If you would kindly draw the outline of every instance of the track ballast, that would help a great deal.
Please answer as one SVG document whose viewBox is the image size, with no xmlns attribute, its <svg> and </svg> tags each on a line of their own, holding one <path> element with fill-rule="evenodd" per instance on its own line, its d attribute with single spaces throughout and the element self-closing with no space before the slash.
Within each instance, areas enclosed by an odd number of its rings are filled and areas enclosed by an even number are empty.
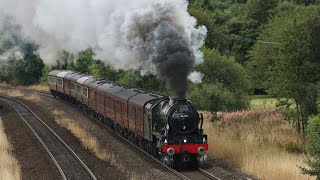
<svg viewBox="0 0 320 180">
<path fill-rule="evenodd" d="M 90 170 L 82 161 L 63 140 L 50 128 L 37 116 L 26 106 L 22 103 L 18 101 L 8 97 L 0 96 L 0 100 L 8 104 L 18 113 L 21 118 L 31 130 L 35 135 L 41 144 L 45 149 L 56 166 L 60 173 L 63 179 L 77 179 L 92 180 L 96 180 L 96 178 Z"/>
</svg>

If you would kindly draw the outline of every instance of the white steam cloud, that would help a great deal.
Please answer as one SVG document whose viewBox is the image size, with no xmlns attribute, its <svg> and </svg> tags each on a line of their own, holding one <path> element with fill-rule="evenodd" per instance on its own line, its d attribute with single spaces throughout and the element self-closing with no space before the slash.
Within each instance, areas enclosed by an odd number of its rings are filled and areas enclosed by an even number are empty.
<svg viewBox="0 0 320 180">
<path fill-rule="evenodd" d="M 22 53 L 20 45 L 23 41 L 23 39 L 21 39 L 21 32 L 18 25 L 12 23 L 12 19 L 6 15 L 0 12 L 0 66 L 6 62 L 4 61 L 6 61 L 12 58 L 17 59 L 22 59 L 23 57 L 23 53 Z"/>
<path fill-rule="evenodd" d="M 202 82 L 202 80 L 204 76 L 204 74 L 200 72 L 195 71 L 191 73 L 188 77 L 189 80 L 195 84 L 203 83 Z"/>
<path fill-rule="evenodd" d="M 195 64 L 199 64 L 203 62 L 203 53 L 198 50 L 204 43 L 207 31 L 204 26 L 196 27 L 196 19 L 187 13 L 188 0 L 116 0 L 27 0 L 0 0 L 0 11 L 14 18 L 16 22 L 20 25 L 25 36 L 40 45 L 39 52 L 42 59 L 48 64 L 55 64 L 59 53 L 64 50 L 74 53 L 79 52 L 88 48 L 92 48 L 95 54 L 95 58 L 101 60 L 117 69 L 127 69 L 143 67 L 144 70 L 157 74 L 162 78 L 166 80 L 170 87 L 174 89 L 177 95 L 184 96 L 187 89 L 187 78 Z"/>
</svg>

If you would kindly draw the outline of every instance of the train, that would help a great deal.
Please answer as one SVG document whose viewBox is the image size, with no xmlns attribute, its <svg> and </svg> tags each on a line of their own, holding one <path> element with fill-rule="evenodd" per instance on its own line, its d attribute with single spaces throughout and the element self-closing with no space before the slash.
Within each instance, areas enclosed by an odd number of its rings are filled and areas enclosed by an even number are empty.
<svg viewBox="0 0 320 180">
<path fill-rule="evenodd" d="M 67 70 L 54 70 L 48 73 L 48 84 L 52 95 L 77 105 L 81 109 L 129 140 L 160 160 L 165 164 L 171 167 L 175 167 L 188 166 L 197 167 L 207 159 L 206 153 L 208 150 L 207 136 L 204 132 L 202 127 L 203 123 L 203 115 L 199 113 L 189 100 L 185 98 L 174 97 L 170 97 L 138 88 L 122 85 L 106 80 Z"/>
</svg>

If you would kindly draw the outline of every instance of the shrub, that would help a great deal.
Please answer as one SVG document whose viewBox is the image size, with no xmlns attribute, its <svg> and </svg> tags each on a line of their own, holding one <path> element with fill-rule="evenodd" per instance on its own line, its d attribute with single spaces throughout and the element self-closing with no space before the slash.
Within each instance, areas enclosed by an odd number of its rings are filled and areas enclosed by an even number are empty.
<svg viewBox="0 0 320 180">
<path fill-rule="evenodd" d="M 307 162 L 305 163 L 309 166 L 306 168 L 302 168 L 303 173 L 308 174 L 312 176 L 316 176 L 318 180 L 319 179 L 320 179 L 320 135 L 320 115 L 316 115 L 318 116 L 311 117 L 309 120 L 309 123 L 307 127 L 307 131 L 308 135 L 307 137 L 308 141 L 308 145 L 307 149 L 310 156 L 311 156 Z"/>
</svg>

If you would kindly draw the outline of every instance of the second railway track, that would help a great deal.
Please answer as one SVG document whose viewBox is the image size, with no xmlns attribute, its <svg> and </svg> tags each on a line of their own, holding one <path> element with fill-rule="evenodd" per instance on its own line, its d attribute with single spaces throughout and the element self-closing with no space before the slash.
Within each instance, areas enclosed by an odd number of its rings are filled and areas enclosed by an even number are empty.
<svg viewBox="0 0 320 180">
<path fill-rule="evenodd" d="M 92 172 L 62 139 L 25 105 L 18 101 L 4 96 L 0 96 L 0 100 L 8 104 L 18 113 L 21 118 L 31 130 L 45 149 L 61 174 L 62 179 L 77 179 L 92 180 L 96 180 L 96 178 Z"/>
</svg>

